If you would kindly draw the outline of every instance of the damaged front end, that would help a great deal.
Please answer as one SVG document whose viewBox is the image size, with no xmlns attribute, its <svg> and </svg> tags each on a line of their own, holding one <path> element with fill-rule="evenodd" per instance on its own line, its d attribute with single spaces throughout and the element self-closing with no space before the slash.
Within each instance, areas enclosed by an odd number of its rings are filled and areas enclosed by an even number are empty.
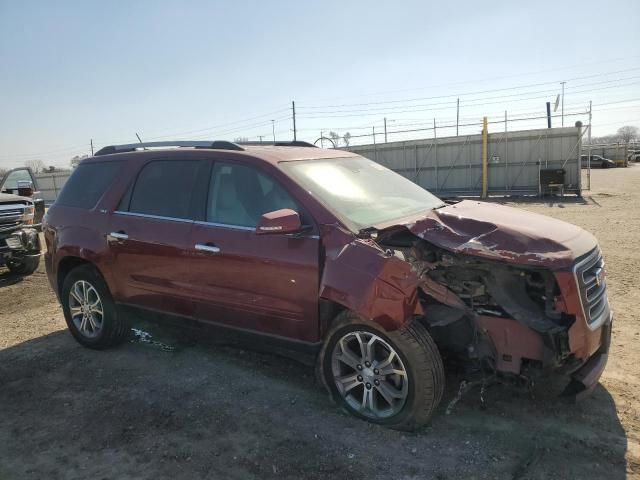
<svg viewBox="0 0 640 480">
<path fill-rule="evenodd" d="M 466 247 L 473 245 L 477 250 L 452 248 L 452 229 L 447 229 L 448 249 L 436 244 L 442 239 L 433 230 L 411 224 L 378 231 L 376 241 L 379 246 L 409 263 L 417 278 L 419 302 L 423 312 L 421 317 L 444 356 L 470 361 L 486 372 L 491 372 L 504 379 L 513 379 L 529 385 L 537 378 L 553 372 L 569 375 L 572 379 L 564 393 L 576 397 L 589 392 L 595 387 L 606 364 L 610 339 L 611 317 L 607 297 L 602 256 L 594 241 L 591 251 L 567 262 L 567 255 L 558 256 L 555 265 L 539 252 L 534 257 L 526 252 L 519 257 L 519 253 L 494 246 L 487 248 L 478 237 L 459 240 L 458 245 Z M 501 230 L 494 225 L 491 231 L 494 236 Z"/>
</svg>

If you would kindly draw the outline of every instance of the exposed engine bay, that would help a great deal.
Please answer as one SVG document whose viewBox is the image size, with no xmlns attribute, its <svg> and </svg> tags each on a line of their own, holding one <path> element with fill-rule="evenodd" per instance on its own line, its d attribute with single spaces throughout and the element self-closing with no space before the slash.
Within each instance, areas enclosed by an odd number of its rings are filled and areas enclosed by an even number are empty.
<svg viewBox="0 0 640 480">
<path fill-rule="evenodd" d="M 478 361 L 483 369 L 497 373 L 514 374 L 521 378 L 548 367 L 557 367 L 570 356 L 567 331 L 575 320 L 574 316 L 564 313 L 559 307 L 561 293 L 553 272 L 543 267 L 512 265 L 447 251 L 413 235 L 410 231 L 404 229 L 382 234 L 376 242 L 391 254 L 410 263 L 420 281 L 419 296 L 423 311 L 423 319 L 443 354 Z"/>
</svg>

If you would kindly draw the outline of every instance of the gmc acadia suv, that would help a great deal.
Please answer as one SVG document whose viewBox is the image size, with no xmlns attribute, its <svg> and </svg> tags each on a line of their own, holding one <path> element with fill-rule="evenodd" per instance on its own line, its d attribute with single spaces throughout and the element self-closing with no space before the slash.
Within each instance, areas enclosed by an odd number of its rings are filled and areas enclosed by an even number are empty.
<svg viewBox="0 0 640 480">
<path fill-rule="evenodd" d="M 80 164 L 45 217 L 46 263 L 49 280 L 63 307 L 69 330 L 81 345 L 98 349 L 115 345 L 129 335 L 124 306 L 164 314 L 187 325 L 192 320 L 260 338 L 261 345 L 315 355 L 319 376 L 335 401 L 357 417 L 401 429 L 414 429 L 426 423 L 441 399 L 444 385 L 442 355 L 460 358 L 499 379 L 532 379 L 552 370 L 572 377 L 567 389 L 576 395 L 590 391 L 597 383 L 607 361 L 611 324 L 602 254 L 594 237 L 576 226 L 517 209 L 468 200 L 448 204 L 391 170 L 351 152 L 316 148 L 302 142 L 247 146 L 228 142 L 175 142 L 107 146 Z"/>
</svg>

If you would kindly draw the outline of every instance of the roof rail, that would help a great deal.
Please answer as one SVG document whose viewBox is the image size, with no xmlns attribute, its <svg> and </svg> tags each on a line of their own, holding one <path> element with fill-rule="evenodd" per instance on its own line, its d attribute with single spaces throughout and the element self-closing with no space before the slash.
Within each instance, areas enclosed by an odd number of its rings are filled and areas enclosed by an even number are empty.
<svg viewBox="0 0 640 480">
<path fill-rule="evenodd" d="M 301 141 L 293 140 L 295 141 L 249 141 L 235 142 L 239 145 L 254 146 L 273 146 L 296 147 L 309 147 L 318 148 L 317 146 L 309 142 Z"/>
<path fill-rule="evenodd" d="M 94 154 L 98 156 L 116 153 L 132 152 L 140 149 L 168 147 L 181 147 L 201 149 L 217 149 L 243 151 L 244 149 L 236 143 L 225 141 L 160 141 L 156 142 L 147 142 L 117 145 L 105 146 Z"/>
</svg>

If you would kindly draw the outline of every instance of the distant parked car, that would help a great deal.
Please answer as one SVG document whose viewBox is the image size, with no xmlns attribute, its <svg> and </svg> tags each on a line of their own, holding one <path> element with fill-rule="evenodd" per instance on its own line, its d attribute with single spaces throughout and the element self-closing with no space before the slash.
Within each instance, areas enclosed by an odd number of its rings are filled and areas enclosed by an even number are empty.
<svg viewBox="0 0 640 480">
<path fill-rule="evenodd" d="M 599 155 L 595 155 L 591 154 L 590 167 L 593 168 L 611 168 L 616 167 L 616 163 L 609 159 L 603 157 Z M 588 168 L 589 164 L 588 155 L 584 154 L 581 157 L 581 164 L 582 168 Z"/>
<path fill-rule="evenodd" d="M 636 162 L 640 161 L 640 151 L 636 150 L 635 151 L 631 151 L 627 157 L 629 162 Z"/>
</svg>

